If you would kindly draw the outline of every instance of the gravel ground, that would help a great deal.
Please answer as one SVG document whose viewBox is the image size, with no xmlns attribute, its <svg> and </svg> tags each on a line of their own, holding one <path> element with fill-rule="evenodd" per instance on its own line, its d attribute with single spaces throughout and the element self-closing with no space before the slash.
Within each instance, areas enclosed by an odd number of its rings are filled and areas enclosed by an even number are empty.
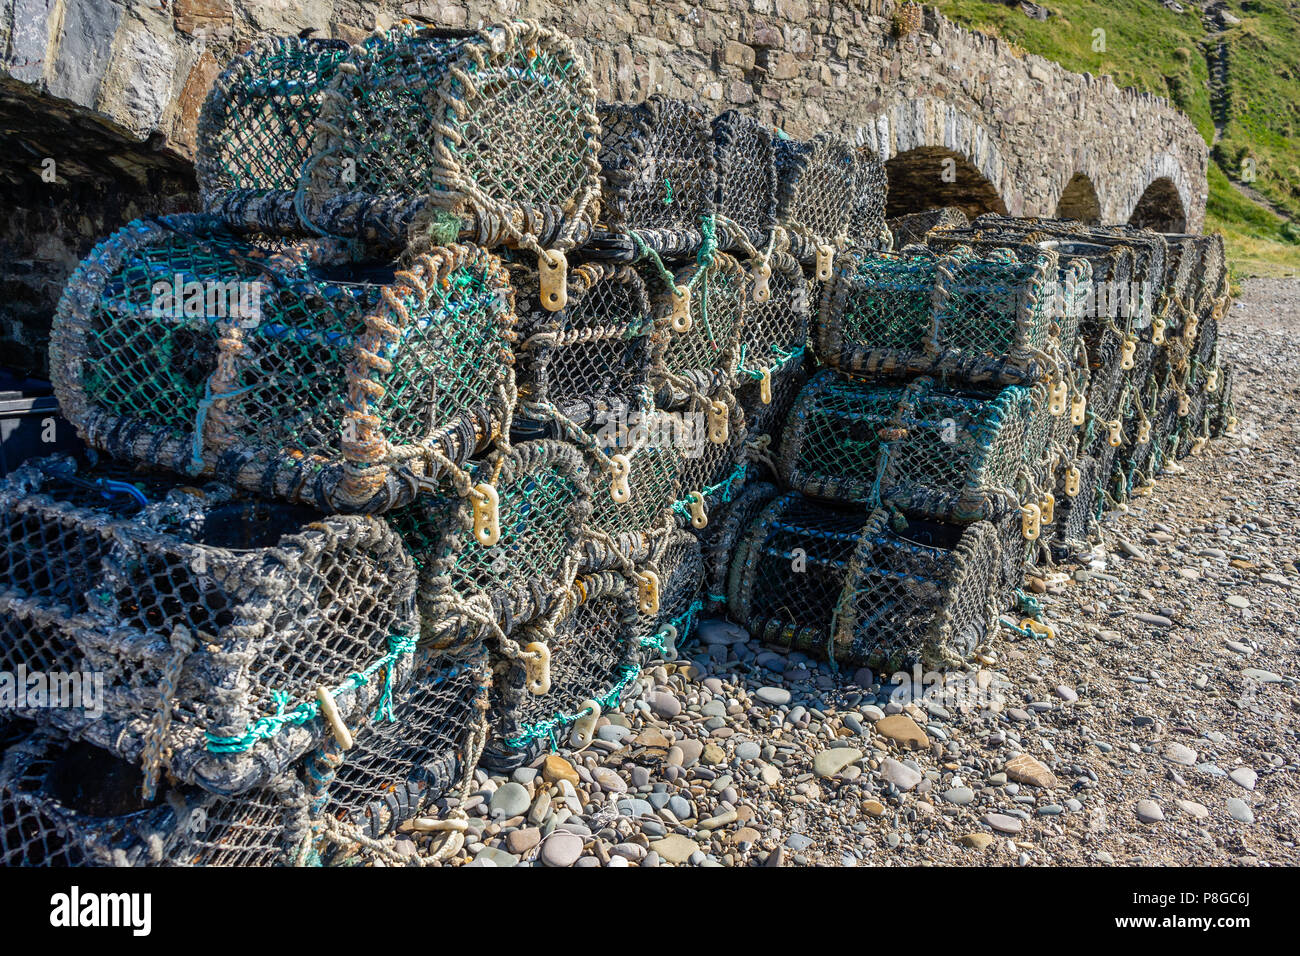
<svg viewBox="0 0 1300 956">
<path fill-rule="evenodd" d="M 978 672 L 955 676 L 935 691 L 935 681 L 892 683 L 889 675 L 853 673 L 748 643 L 746 633 L 726 622 L 705 622 L 693 657 L 646 671 L 647 696 L 602 719 L 597 740 L 582 752 L 564 751 L 506 778 L 479 774 L 480 790 L 466 801 L 472 827 L 457 863 L 476 865 L 858 865 L 998 864 L 1271 865 L 1300 863 L 1295 606 L 1300 599 L 1296 422 L 1300 407 L 1300 281 L 1250 280 L 1225 326 L 1224 356 L 1237 366 L 1238 435 L 1218 441 L 1157 482 L 1155 493 L 1105 520 L 1104 543 L 1084 563 L 1045 568 L 1033 584 L 1056 631 L 1055 639 L 1015 639 L 1008 631 Z"/>
</svg>

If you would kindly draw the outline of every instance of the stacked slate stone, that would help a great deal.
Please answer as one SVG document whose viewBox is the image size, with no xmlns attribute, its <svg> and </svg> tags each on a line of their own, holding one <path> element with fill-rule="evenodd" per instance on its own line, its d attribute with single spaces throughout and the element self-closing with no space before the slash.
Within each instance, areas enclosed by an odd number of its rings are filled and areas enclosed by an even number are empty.
<svg viewBox="0 0 1300 956">
<path fill-rule="evenodd" d="M 1090 264 L 1043 246 L 1007 242 L 995 250 L 960 244 L 944 251 L 912 244 L 897 252 L 854 250 L 838 258 L 832 277 L 822 288 L 812 346 L 823 366 L 800 393 L 786 420 L 776 465 L 780 483 L 741 499 L 751 509 L 728 568 L 727 597 L 730 614 L 761 640 L 846 662 L 873 666 L 952 665 L 967 661 L 994 638 L 998 616 L 1023 578 L 1024 566 L 1056 518 L 1057 484 L 1076 452 L 1089 373 L 1079 343 L 1079 321 L 1092 284 Z M 1020 626 L 1042 628 L 1032 617 Z"/>
</svg>

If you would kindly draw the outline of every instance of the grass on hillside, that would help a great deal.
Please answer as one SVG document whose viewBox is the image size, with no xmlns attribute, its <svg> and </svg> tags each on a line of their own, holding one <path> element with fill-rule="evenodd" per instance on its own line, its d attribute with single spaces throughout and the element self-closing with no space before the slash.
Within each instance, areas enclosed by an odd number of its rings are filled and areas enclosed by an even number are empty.
<svg viewBox="0 0 1300 956">
<path fill-rule="evenodd" d="M 1265 275 L 1300 274 L 1300 70 L 1300 0 L 1231 0 L 1229 6 L 1242 22 L 1225 31 L 1229 49 L 1229 114 L 1221 139 L 1211 154 L 1206 230 L 1222 232 L 1238 272 Z M 1195 6 L 1177 14 L 1154 0 L 1044 0 L 1053 15 L 1046 21 L 1033 20 L 1015 8 L 978 0 L 928 0 L 945 15 L 964 26 L 1003 37 L 1025 51 L 1051 59 L 1076 72 L 1111 75 L 1117 83 L 1165 96 L 1188 115 L 1208 144 L 1214 141 L 1207 65 L 1201 45 L 1206 33 Z M 1251 185 L 1292 218 L 1290 225 L 1236 190 L 1228 177 L 1240 178 L 1243 158 L 1253 158 L 1255 178 Z M 1105 30 L 1105 50 L 1094 50 L 1096 29 Z"/>
</svg>

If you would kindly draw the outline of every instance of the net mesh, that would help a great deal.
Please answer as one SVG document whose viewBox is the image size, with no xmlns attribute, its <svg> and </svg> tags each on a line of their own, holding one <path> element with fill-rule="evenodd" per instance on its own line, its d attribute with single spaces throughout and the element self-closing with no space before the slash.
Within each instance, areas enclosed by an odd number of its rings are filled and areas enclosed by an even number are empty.
<svg viewBox="0 0 1300 956">
<path fill-rule="evenodd" d="M 954 227 L 960 228 L 970 225 L 969 217 L 960 209 L 953 207 L 941 207 L 908 214 L 887 220 L 886 224 L 893 238 L 893 248 L 899 251 L 912 244 L 923 244 L 930 230 Z"/>
<path fill-rule="evenodd" d="M 791 360 L 795 353 L 804 347 L 807 339 L 810 304 L 810 288 L 797 261 L 789 255 L 778 253 L 771 256 L 768 261 L 772 271 L 768 281 L 769 295 L 765 302 L 749 301 L 745 303 L 739 369 L 741 380 L 756 375 L 763 369 L 773 371 Z"/>
<path fill-rule="evenodd" d="M 163 766 L 175 777 L 221 793 L 266 784 L 328 732 L 314 702 L 318 687 L 329 687 L 344 720 L 378 705 L 406 678 L 418 625 L 414 603 L 415 571 L 397 536 L 377 519 L 354 516 L 320 517 L 300 508 L 233 498 L 227 490 L 179 487 L 127 516 L 116 501 L 107 507 L 77 500 L 86 490 L 67 480 L 73 466 L 65 460 L 31 462 L 10 476 L 0 497 L 5 536 L 3 627 L 15 635 L 16 664 L 58 663 L 60 672 L 102 679 L 102 717 L 84 693 L 76 706 L 38 710 L 37 714 L 155 772 Z M 57 585 L 38 566 L 71 570 Z"/>
<path fill-rule="evenodd" d="M 712 128 L 717 175 L 716 215 L 740 227 L 749 243 L 761 248 L 766 244 L 776 223 L 777 183 L 774 140 L 770 130 L 765 124 L 736 110 L 728 110 L 713 120 Z M 723 248 L 732 248 L 724 239 Z"/>
<path fill-rule="evenodd" d="M 873 149 L 860 145 L 856 151 L 856 170 L 852 209 L 848 224 L 848 243 L 850 247 L 860 249 L 888 249 L 892 241 L 885 219 L 886 197 L 888 185 L 885 167 Z"/>
<path fill-rule="evenodd" d="M 677 649 L 689 640 L 703 603 L 701 593 L 705 578 L 705 562 L 700 540 L 689 532 L 680 530 L 659 539 L 645 567 L 657 574 L 660 583 L 658 609 L 655 613 L 640 612 L 636 632 L 641 639 L 656 636 L 667 645 L 662 656 L 669 660 L 676 659 Z"/>
<path fill-rule="evenodd" d="M 511 292 L 498 260 L 473 247 L 451 246 L 419 258 L 410 269 L 350 263 L 342 246 L 326 241 L 260 243 L 241 239 L 209 217 L 176 216 L 135 222 L 100 245 L 72 276 L 58 311 L 51 348 L 52 372 L 63 411 L 92 445 L 120 458 L 158 464 L 183 473 L 211 474 L 263 495 L 307 503 L 325 510 L 384 510 L 414 496 L 416 478 L 439 473 L 429 449 L 460 462 L 499 427 L 510 405 Z"/>
<path fill-rule="evenodd" d="M 701 535 L 706 573 L 704 600 L 706 610 L 715 611 L 725 606 L 728 570 L 744 536 L 755 518 L 779 494 L 776 485 L 766 481 L 751 481 L 726 505 L 718 510 Z"/>
<path fill-rule="evenodd" d="M 728 381 L 735 373 L 750 290 L 750 277 L 735 258 L 723 253 L 715 253 L 707 266 L 681 269 L 674 275 L 674 286 L 691 286 L 688 323 L 674 324 L 674 292 L 657 280 L 650 281 L 652 307 L 660 335 L 651 378 L 666 379 L 675 386 L 705 390 L 719 380 Z"/>
<path fill-rule="evenodd" d="M 774 142 L 778 180 L 777 203 L 777 221 L 790 235 L 792 253 L 801 261 L 811 258 L 817 245 L 842 245 L 847 239 L 850 220 L 855 204 L 858 166 L 852 148 L 839 137 L 829 133 L 822 133 L 806 141 L 777 137 Z"/>
<path fill-rule="evenodd" d="M 771 458 L 779 455 L 784 426 L 799 394 L 809 380 L 809 353 L 801 347 L 787 361 L 771 371 L 771 402 L 763 403 L 762 380 L 752 380 L 743 384 L 737 391 L 737 400 L 746 413 L 747 431 L 752 440 L 761 441 L 766 435 L 765 454 Z"/>
</svg>

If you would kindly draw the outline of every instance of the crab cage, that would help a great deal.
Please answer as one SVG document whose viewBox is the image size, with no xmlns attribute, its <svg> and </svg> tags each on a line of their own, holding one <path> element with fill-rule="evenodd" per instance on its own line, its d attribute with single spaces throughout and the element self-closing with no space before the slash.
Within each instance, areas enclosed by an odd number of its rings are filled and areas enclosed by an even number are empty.
<svg viewBox="0 0 1300 956">
<path fill-rule="evenodd" d="M 657 540 L 650 556 L 642 570 L 655 573 L 659 584 L 658 606 L 652 610 L 639 608 L 638 635 L 642 638 L 651 638 L 653 647 L 648 656 L 671 661 L 676 659 L 680 648 L 690 639 L 704 604 L 702 592 L 705 580 L 705 559 L 700 539 L 689 531 L 678 530 Z"/>
<path fill-rule="evenodd" d="M 567 305 L 553 312 L 542 305 L 535 271 L 513 266 L 510 271 L 518 318 L 518 342 L 515 347 L 515 373 L 521 414 L 545 418 L 556 413 L 581 427 L 590 424 L 599 411 L 632 406 L 648 386 L 656 331 L 649 296 L 640 275 L 631 266 L 589 261 L 570 270 Z"/>
<path fill-rule="evenodd" d="M 300 176 L 296 201 L 303 221 L 317 231 L 359 239 L 372 246 L 390 248 L 431 239 L 435 246 L 459 239 L 490 247 L 502 244 L 536 253 L 562 299 L 565 253 L 588 237 L 600 196 L 599 126 L 591 77 L 566 34 L 530 21 L 498 23 L 477 31 L 437 29 L 404 24 L 355 46 L 329 86 L 318 109 L 311 152 Z"/>
<path fill-rule="evenodd" d="M 39 730 L 9 748 L 0 761 L 0 866 L 80 867 L 85 866 L 263 866 L 300 864 L 310 859 L 311 839 L 305 788 L 293 774 L 282 775 L 264 787 L 239 796 L 222 797 L 191 787 L 169 787 L 148 799 L 143 796 L 141 768 L 80 740 L 75 742 L 55 731 Z"/>
<path fill-rule="evenodd" d="M 937 207 L 932 209 L 906 214 L 886 220 L 886 226 L 892 238 L 892 249 L 901 250 L 912 244 L 925 244 L 928 232 L 937 229 L 964 229 L 970 225 L 970 219 L 961 209 L 954 207 Z"/>
<path fill-rule="evenodd" d="M 795 357 L 804 347 L 807 341 L 810 304 L 810 288 L 797 261 L 786 253 L 775 253 L 765 262 L 770 272 L 765 274 L 766 289 L 762 302 L 753 296 L 745 306 L 737 373 L 741 381 L 761 381 L 765 373 L 770 376 Z"/>
<path fill-rule="evenodd" d="M 1015 513 L 1032 497 L 1034 470 L 1049 453 L 1045 436 L 1034 447 L 1030 436 L 1048 434 L 1046 401 L 1041 387 L 1008 386 L 993 394 L 939 387 L 932 379 L 922 377 L 905 386 L 872 385 L 825 370 L 815 375 L 794 405 L 783 439 L 777 469 L 789 486 L 813 497 L 870 506 L 887 504 L 919 517 L 963 523 Z"/>
<path fill-rule="evenodd" d="M 876 152 L 868 146 L 859 146 L 856 151 L 856 173 L 852 209 L 849 219 L 847 240 L 850 248 L 885 250 L 893 247 L 893 240 L 885 221 L 886 200 L 888 185 L 885 167 Z"/>
<path fill-rule="evenodd" d="M 484 757 L 485 764 L 501 768 L 523 765 L 549 749 L 567 743 L 567 729 L 584 720 L 578 731 L 592 733 L 598 713 L 616 708 L 635 691 L 645 646 L 657 646 L 658 637 L 640 637 L 638 589 L 625 575 L 611 570 L 578 577 L 555 626 L 547 620 L 536 627 L 526 626 L 518 641 L 524 646 L 514 654 L 499 654 L 494 661 L 489 715 L 491 731 Z"/>
<path fill-rule="evenodd" d="M 2 629 L 15 640 L 6 647 L 6 665 L 57 663 L 59 673 L 95 680 L 96 702 L 83 689 L 76 706 L 40 709 L 31 713 L 143 767 L 153 781 L 164 768 L 174 779 L 220 793 L 235 793 L 266 784 L 319 742 L 335 722 L 351 720 L 380 705 L 407 679 L 419 625 L 415 602 L 415 568 L 396 534 L 379 519 L 362 516 L 320 516 L 301 508 L 234 497 L 227 489 L 177 487 L 128 516 L 117 499 L 106 507 L 89 500 L 68 459 L 31 462 L 12 475 L 0 493 Z M 145 496 L 133 486 L 126 486 L 137 502 Z"/>
<path fill-rule="evenodd" d="M 1106 486 L 1114 465 L 1116 449 L 1106 444 L 1096 456 L 1080 455 L 1070 461 L 1063 470 L 1056 487 L 1057 520 L 1049 542 L 1053 554 L 1059 559 L 1064 559 L 1087 548 L 1097 538 L 1100 513 L 1104 510 Z"/>
<path fill-rule="evenodd" d="M 829 278 L 836 252 L 847 244 L 857 193 L 858 163 L 853 150 L 840 136 L 823 132 L 805 142 L 778 135 L 774 142 L 778 182 L 776 219 L 789 237 L 790 251 L 801 263 L 814 265 L 816 278 L 823 281 Z"/>
<path fill-rule="evenodd" d="M 715 202 L 719 246 L 725 250 L 736 251 L 746 244 L 764 249 L 773 234 L 776 221 L 778 187 L 774 140 L 770 128 L 763 123 L 734 109 L 723 113 L 713 120 L 712 126 L 717 182 Z"/>
<path fill-rule="evenodd" d="M 479 646 L 455 657 L 418 652 L 412 679 L 393 699 L 390 713 L 372 719 L 357 732 L 354 745 L 345 751 L 331 738 L 306 763 L 302 773 L 311 802 L 313 826 L 328 837 L 319 841 L 322 857 L 330 864 L 366 856 L 367 846 L 360 840 L 381 840 L 405 822 L 430 808 L 436 800 L 456 792 L 474 773 L 482 743 L 490 673 L 486 648 Z"/>
<path fill-rule="evenodd" d="M 1167 286 L 1167 294 L 1172 303 L 1171 314 L 1181 315 L 1183 323 L 1192 318 L 1200 319 L 1212 313 L 1227 293 L 1228 277 L 1222 235 L 1164 234 L 1169 250 L 1169 280 Z M 1219 306 L 1221 314 L 1224 306 Z"/>
<path fill-rule="evenodd" d="M 567 592 L 576 574 L 583 529 L 591 510 L 593 491 L 588 465 L 579 447 L 559 440 L 543 439 L 516 444 L 474 463 L 467 478 L 474 490 L 470 495 L 426 496 L 393 514 L 391 522 L 411 554 L 419 575 L 418 601 L 421 617 L 420 646 L 452 651 L 484 639 L 495 625 L 509 630 L 513 621 L 525 621 L 544 613 Z"/>
<path fill-rule="evenodd" d="M 661 253 L 680 255 L 695 253 L 703 239 L 703 223 L 713 217 L 717 180 L 713 134 L 707 114 L 695 104 L 654 94 L 638 105 L 601 103 L 597 110 L 601 125 L 600 161 L 603 187 L 601 227 L 612 233 L 637 233 L 637 246 L 645 245 Z"/>
<path fill-rule="evenodd" d="M 211 216 L 175 216 L 134 222 L 97 247 L 72 276 L 56 314 L 50 365 L 61 408 L 89 444 L 123 460 L 156 464 L 184 474 L 213 476 L 258 494 L 333 511 L 382 511 L 410 501 L 424 481 L 442 476 L 446 461 L 460 463 L 502 428 L 512 404 L 512 294 L 500 261 L 476 247 L 450 246 L 419 257 L 409 269 L 351 263 L 344 245 L 329 240 L 257 241 L 237 237 Z"/>
<path fill-rule="evenodd" d="M 734 257 L 716 252 L 707 263 L 678 270 L 674 276 L 651 281 L 651 301 L 659 333 L 651 377 L 656 383 L 656 398 L 661 407 L 674 408 L 690 400 L 690 396 L 714 391 L 718 386 L 730 386 L 734 380 L 740 356 L 744 325 L 751 295 L 751 277 Z"/>
<path fill-rule="evenodd" d="M 705 572 L 705 578 L 702 598 L 704 610 L 713 613 L 725 608 L 727 600 L 727 580 L 729 567 L 743 537 L 756 517 L 780 493 L 775 485 L 766 481 L 751 481 L 712 519 L 701 535 Z"/>
<path fill-rule="evenodd" d="M 705 528 L 713 510 L 731 500 L 743 487 L 750 469 L 750 454 L 745 411 L 727 390 L 709 395 L 707 402 L 693 402 L 684 413 L 692 424 L 691 432 L 698 438 L 703 431 L 703 438 L 681 448 L 682 459 L 679 470 L 679 497 L 672 507 L 677 521 L 697 529 Z"/>
<path fill-rule="evenodd" d="M 968 246 L 957 246 L 941 254 L 916 246 L 901 253 L 854 253 L 841 258 L 832 281 L 823 290 L 815 340 L 819 358 L 849 374 L 880 376 L 934 374 L 975 384 L 1026 384 L 1046 380 L 1060 381 L 1074 344 L 1080 314 L 1090 286 L 1090 270 L 1082 260 L 1062 261 L 1052 249 L 1030 246 L 990 249 L 977 253 Z"/>
<path fill-rule="evenodd" d="M 297 231 L 302 227 L 293 203 L 303 168 L 313 154 L 317 118 L 341 65 L 351 56 L 351 46 L 343 40 L 289 37 L 259 38 L 247 52 L 235 58 L 216 79 L 202 107 L 197 128 L 196 171 L 202 208 L 245 231 L 279 234 Z"/>
<path fill-rule="evenodd" d="M 758 442 L 763 455 L 758 458 L 765 463 L 779 455 L 784 427 L 799 394 L 809 380 L 811 363 L 806 350 L 800 349 L 771 373 L 770 385 L 765 385 L 762 379 L 748 381 L 736 390 L 737 400 L 746 413 L 746 429 L 751 440 Z"/>
<path fill-rule="evenodd" d="M 1235 429 L 1237 420 L 1234 387 L 1236 375 L 1234 367 L 1226 363 L 1221 366 L 1219 386 L 1212 407 L 1209 425 L 1211 437 L 1220 437 L 1231 434 Z"/>
</svg>

